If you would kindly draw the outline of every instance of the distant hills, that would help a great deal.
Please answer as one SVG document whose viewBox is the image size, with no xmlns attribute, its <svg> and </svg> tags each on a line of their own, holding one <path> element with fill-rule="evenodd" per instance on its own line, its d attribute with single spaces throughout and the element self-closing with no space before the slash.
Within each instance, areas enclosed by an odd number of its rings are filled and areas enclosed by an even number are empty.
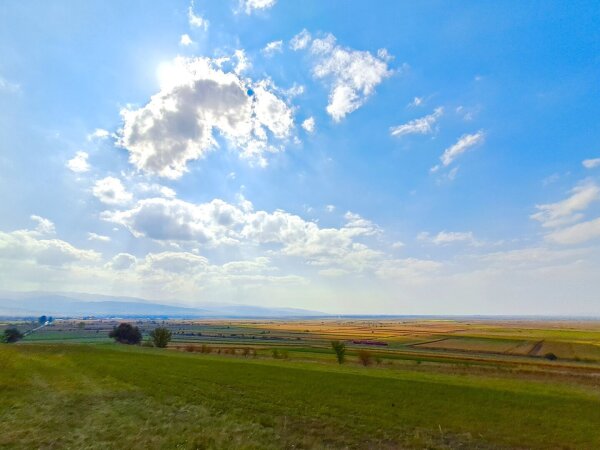
<svg viewBox="0 0 600 450">
<path fill-rule="evenodd" d="M 214 304 L 201 305 L 195 308 L 173 305 L 159 304 L 143 299 L 127 297 L 118 297 L 80 293 L 10 292 L 0 291 L 0 316 L 9 317 L 25 317 L 38 316 L 43 314 L 58 317 L 81 317 L 85 316 L 104 317 L 137 317 L 202 318 L 250 318 L 305 317 L 326 316 L 327 314 L 320 312 L 291 308 L 276 308 L 246 305 Z"/>
</svg>

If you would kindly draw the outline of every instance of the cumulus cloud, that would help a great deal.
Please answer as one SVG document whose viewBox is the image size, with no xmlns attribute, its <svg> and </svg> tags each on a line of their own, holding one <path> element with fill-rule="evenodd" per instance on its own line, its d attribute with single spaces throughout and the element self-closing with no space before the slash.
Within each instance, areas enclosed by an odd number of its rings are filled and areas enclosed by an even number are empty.
<svg viewBox="0 0 600 450">
<path fill-rule="evenodd" d="M 471 148 L 483 142 L 485 137 L 485 131 L 481 130 L 473 134 L 466 134 L 460 137 L 460 139 L 453 145 L 445 150 L 440 159 L 443 166 L 445 167 L 449 165 L 462 154 Z M 435 166 L 430 170 L 434 172 L 438 170 L 440 166 Z"/>
<path fill-rule="evenodd" d="M 379 51 L 377 57 L 367 51 L 359 51 L 337 45 L 336 39 L 331 33 L 323 38 L 313 39 L 311 46 L 311 53 L 315 59 L 315 64 L 313 68 L 313 74 L 316 78 L 327 80 L 331 87 L 327 111 L 335 121 L 340 121 L 348 114 L 361 107 L 374 92 L 376 86 L 393 73 L 388 67 L 389 57 L 385 51 Z"/>
<path fill-rule="evenodd" d="M 30 216 L 37 223 L 36 230 L 18 230 L 8 233 L 4 232 L 0 232 L 0 258 L 9 260 L 20 261 L 30 261 L 45 266 L 60 266 L 75 262 L 90 262 L 97 261 L 100 257 L 99 253 L 89 250 L 85 250 L 77 248 L 65 241 L 58 239 L 44 239 L 41 235 L 54 233 L 54 225 L 46 219 L 36 216 Z"/>
<path fill-rule="evenodd" d="M 263 53 L 267 56 L 271 56 L 275 53 L 281 53 L 283 48 L 283 43 L 282 39 L 277 41 L 273 41 L 268 43 L 267 44 L 262 50 Z"/>
<path fill-rule="evenodd" d="M 137 261 L 136 257 L 130 254 L 126 253 L 120 253 L 115 255 L 108 264 L 109 267 L 117 271 L 124 270 L 128 269 L 135 265 Z"/>
<path fill-rule="evenodd" d="M 304 28 L 302 31 L 293 37 L 290 41 L 290 48 L 295 51 L 301 50 L 307 48 L 312 38 L 310 33 Z"/>
<path fill-rule="evenodd" d="M 370 221 L 357 214 L 349 212 L 344 215 L 345 225 L 339 228 L 321 228 L 317 223 L 305 220 L 299 216 L 280 210 L 272 212 L 254 210 L 250 202 L 242 198 L 238 206 L 216 199 L 206 203 L 196 204 L 176 199 L 151 198 L 139 200 L 133 208 L 121 211 L 106 211 L 101 215 L 104 220 L 124 226 L 136 237 L 145 237 L 159 241 L 198 243 L 208 246 L 230 245 L 269 246 L 275 245 L 279 254 L 289 256 L 302 257 L 307 264 L 322 265 L 333 264 L 356 268 L 364 268 L 368 262 L 381 257 L 381 253 L 371 249 L 356 241 L 357 238 L 372 236 L 380 232 L 379 228 Z"/>
<path fill-rule="evenodd" d="M 538 221 L 545 227 L 557 227 L 575 222 L 583 218 L 582 211 L 586 210 L 593 202 L 600 200 L 600 187 L 592 182 L 586 182 L 577 186 L 570 191 L 571 195 L 567 198 L 561 201 L 555 203 L 536 205 L 537 213 L 530 215 L 531 219 Z"/>
<path fill-rule="evenodd" d="M 582 164 L 585 168 L 590 169 L 600 167 L 600 158 L 595 158 L 593 159 L 587 159 L 583 161 L 582 160 Z"/>
<path fill-rule="evenodd" d="M 190 36 L 187 34 L 183 34 L 180 38 L 180 45 L 185 46 L 189 46 L 193 44 L 194 43 Z"/>
<path fill-rule="evenodd" d="M 81 151 L 77 151 L 75 155 L 72 159 L 67 162 L 66 166 L 72 171 L 76 173 L 82 173 L 90 171 L 90 166 L 88 162 L 88 157 L 89 155 L 85 152 Z"/>
<path fill-rule="evenodd" d="M 194 2 L 192 1 L 188 9 L 188 19 L 189 25 L 193 28 L 203 28 L 205 31 L 208 27 L 209 21 L 200 16 L 195 14 L 194 9 Z"/>
<path fill-rule="evenodd" d="M 413 120 L 401 125 L 389 128 L 392 136 L 401 136 L 409 134 L 427 134 L 433 132 L 433 127 L 439 118 L 443 113 L 443 107 L 437 107 L 432 114 Z"/>
<path fill-rule="evenodd" d="M 125 226 L 136 238 L 144 236 L 154 240 L 197 241 L 203 243 L 209 243 L 214 245 L 233 242 L 236 235 L 234 228 L 243 222 L 243 211 L 237 207 L 220 200 L 216 199 L 208 203 L 195 204 L 176 199 L 154 198 L 140 200 L 132 209 L 121 211 L 107 211 L 102 214 L 102 219 Z"/>
<path fill-rule="evenodd" d="M 133 197 L 132 194 L 127 191 L 119 178 L 108 176 L 96 182 L 92 190 L 93 195 L 103 203 L 110 205 L 122 205 L 131 201 Z"/>
<path fill-rule="evenodd" d="M 301 125 L 304 130 L 309 133 L 313 133 L 315 130 L 315 121 L 314 117 L 311 116 L 303 121 Z"/>
<path fill-rule="evenodd" d="M 313 39 L 308 31 L 304 30 L 290 40 L 290 49 L 297 50 L 310 48 L 310 53 L 313 59 L 313 74 L 315 78 L 324 80 L 328 83 L 330 90 L 327 111 L 334 121 L 339 122 L 348 114 L 361 107 L 374 92 L 377 85 L 393 73 L 388 67 L 390 57 L 385 49 L 380 49 L 375 56 L 367 51 L 360 51 L 338 45 L 335 36 L 328 34 L 322 38 Z"/>
<path fill-rule="evenodd" d="M 30 218 L 32 220 L 36 223 L 35 231 L 42 235 L 55 234 L 55 226 L 53 222 L 46 218 L 36 215 L 31 215 Z"/>
<path fill-rule="evenodd" d="M 262 10 L 266 10 L 274 6 L 277 0 L 240 0 L 240 10 L 244 11 L 245 13 L 249 15 L 256 11 Z"/>
<path fill-rule="evenodd" d="M 161 91 L 152 97 L 148 104 L 138 109 L 126 109 L 121 112 L 123 123 L 118 144 L 130 152 L 130 162 L 143 171 L 174 179 L 180 177 L 187 169 L 187 162 L 201 158 L 219 145 L 214 135 L 215 131 L 232 146 L 240 151 L 240 155 L 262 166 L 267 164 L 265 153 L 280 151 L 273 143 L 273 139 L 281 141 L 289 136 L 293 126 L 292 110 L 278 95 L 274 84 L 267 80 L 252 83 L 239 77 L 240 65 L 243 61 L 242 54 L 237 54 L 238 64 L 234 72 L 224 72 L 212 60 L 205 58 L 178 58 L 165 69 Z"/>
</svg>

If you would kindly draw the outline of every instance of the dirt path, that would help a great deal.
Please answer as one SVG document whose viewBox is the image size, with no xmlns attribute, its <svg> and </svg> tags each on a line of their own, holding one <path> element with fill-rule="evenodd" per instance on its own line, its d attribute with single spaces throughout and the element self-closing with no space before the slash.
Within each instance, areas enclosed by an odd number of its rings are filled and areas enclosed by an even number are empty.
<svg viewBox="0 0 600 450">
<path fill-rule="evenodd" d="M 541 349 L 543 345 L 544 341 L 543 339 L 535 344 L 527 354 L 529 356 L 538 356 L 538 353 Z"/>
</svg>

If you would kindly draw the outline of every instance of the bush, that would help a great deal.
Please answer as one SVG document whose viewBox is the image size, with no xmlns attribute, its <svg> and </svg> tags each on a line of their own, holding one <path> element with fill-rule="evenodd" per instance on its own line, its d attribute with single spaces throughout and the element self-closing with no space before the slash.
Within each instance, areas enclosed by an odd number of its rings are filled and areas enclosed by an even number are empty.
<svg viewBox="0 0 600 450">
<path fill-rule="evenodd" d="M 211 353 L 212 350 L 210 346 L 203 344 L 201 347 L 201 353 L 206 353 L 204 354 Z"/>
<path fill-rule="evenodd" d="M 364 366 L 368 366 L 372 364 L 372 353 L 366 350 L 360 350 L 358 353 L 358 358 L 360 363 Z"/>
<path fill-rule="evenodd" d="M 128 323 L 121 323 L 110 332 L 109 335 L 110 338 L 114 338 L 118 342 L 124 344 L 135 345 L 140 343 L 142 339 L 142 335 L 138 327 L 133 326 Z"/>
<path fill-rule="evenodd" d="M 159 348 L 165 348 L 171 340 L 172 335 L 171 331 L 164 327 L 159 327 L 150 332 L 150 336 L 155 346 Z"/>
<path fill-rule="evenodd" d="M 18 329 L 14 328 L 9 328 L 5 330 L 2 338 L 2 342 L 7 343 L 14 343 L 18 341 L 24 337 L 24 336 Z"/>
<path fill-rule="evenodd" d="M 345 354 L 346 348 L 344 343 L 339 341 L 331 341 L 331 345 L 336 355 L 337 360 L 339 364 L 343 364 L 345 360 Z"/>
<path fill-rule="evenodd" d="M 283 350 L 273 349 L 272 352 L 273 358 L 278 359 L 287 359 L 289 358 L 289 354 L 287 350 Z"/>
<path fill-rule="evenodd" d="M 552 361 L 557 360 L 558 358 L 555 354 L 550 352 L 545 354 L 544 357 L 545 358 Z"/>
</svg>

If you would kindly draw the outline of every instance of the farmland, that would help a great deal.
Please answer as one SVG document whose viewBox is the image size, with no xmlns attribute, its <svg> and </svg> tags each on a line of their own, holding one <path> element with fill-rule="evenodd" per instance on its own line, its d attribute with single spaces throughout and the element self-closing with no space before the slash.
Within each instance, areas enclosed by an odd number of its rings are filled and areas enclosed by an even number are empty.
<svg viewBox="0 0 600 450">
<path fill-rule="evenodd" d="M 17 344 L 0 346 L 0 448 L 347 448 L 597 448 L 600 444 L 600 323 L 593 321 L 537 321 L 385 319 L 348 319 L 280 320 L 141 320 L 137 322 L 145 337 L 154 327 L 167 326 L 174 336 L 167 349 L 114 344 L 106 335 L 119 320 L 60 320 L 29 335 Z M 338 365 L 330 345 L 333 339 L 347 344 L 346 364 Z M 369 353 L 367 368 L 359 360 L 360 351 Z M 13 324 L 25 331 L 33 325 L 23 322 Z"/>
</svg>

